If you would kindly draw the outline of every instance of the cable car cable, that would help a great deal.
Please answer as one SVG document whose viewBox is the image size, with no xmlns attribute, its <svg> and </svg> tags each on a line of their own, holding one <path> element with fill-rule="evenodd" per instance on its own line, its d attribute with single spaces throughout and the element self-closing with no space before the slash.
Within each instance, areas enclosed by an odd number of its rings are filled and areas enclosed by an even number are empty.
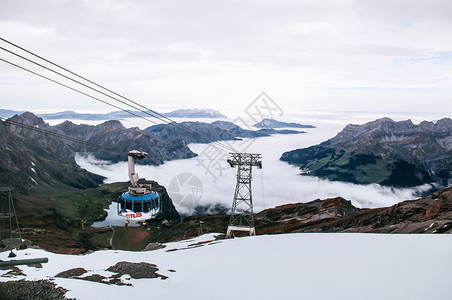
<svg viewBox="0 0 452 300">
<path fill-rule="evenodd" d="M 145 111 L 136 107 L 126 103 L 114 97 L 89 86 L 49 68 L 22 56 L 14 52 L 1 47 L 0 48 L 1 49 L 48 70 L 84 86 L 113 99 L 121 103 L 134 108 L 141 112 L 158 119 L 166 123 L 180 128 L 186 131 L 190 131 L 196 133 L 200 136 L 208 141 L 228 150 L 228 151 L 237 152 L 234 148 L 220 142 L 211 140 L 210 138 L 199 132 L 189 127 L 179 123 L 163 115 L 140 104 L 115 92 L 100 85 L 90 80 L 55 63 L 36 54 L 5 39 L 0 37 L 0 41 L 1 40 L 41 59 L 78 77 L 107 91 L 141 107 L 147 110 Z M 156 114 L 154 115 L 150 114 L 149 112 Z M 150 121 L 155 124 L 158 123 Z M 163 120 L 162 118 L 167 119 Z"/>
<path fill-rule="evenodd" d="M 135 116 L 156 124 L 159 124 L 149 119 L 127 110 L 96 97 L 88 94 L 75 88 L 71 87 L 56 80 L 55 80 L 43 75 L 21 66 L 9 61 L 2 58 L 0 58 L 0 60 L 18 68 L 50 81 L 79 93 L 96 100 L 103 103 L 111 106 L 120 110 L 131 114 Z"/>
<path fill-rule="evenodd" d="M 152 116 L 158 119 L 169 124 L 172 122 L 193 132 L 197 133 L 204 138 L 209 141 L 215 143 L 224 147 L 228 148 L 228 152 L 229 151 L 237 152 L 233 148 L 218 142 L 219 141 L 214 141 L 202 134 L 193 129 L 179 123 L 175 121 L 170 118 L 163 115 L 136 102 L 111 90 L 88 79 L 74 72 L 67 69 L 62 66 L 47 59 L 35 53 L 20 46 L 5 39 L 0 37 L 0 41 L 1 40 L 20 49 L 53 65 L 61 69 L 82 79 L 111 93 L 139 106 L 159 116 L 160 117 Z M 164 118 L 170 121 L 170 122 L 160 119 Z"/>
</svg>

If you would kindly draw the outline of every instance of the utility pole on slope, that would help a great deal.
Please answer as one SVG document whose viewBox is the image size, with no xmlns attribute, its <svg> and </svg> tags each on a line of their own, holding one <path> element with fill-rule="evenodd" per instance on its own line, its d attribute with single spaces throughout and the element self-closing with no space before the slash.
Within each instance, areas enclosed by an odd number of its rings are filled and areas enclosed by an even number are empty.
<svg viewBox="0 0 452 300">
<path fill-rule="evenodd" d="M 14 216 L 16 221 L 17 229 L 19 235 L 20 247 L 21 249 L 26 248 L 25 244 L 24 244 L 21 236 L 20 229 L 18 221 L 17 214 L 15 209 L 13 200 L 12 196 L 12 192 L 13 188 L 11 187 L 0 187 L 0 192 L 8 192 L 8 213 L 6 213 L 0 212 L 0 218 L 8 218 L 9 220 L 9 231 L 10 235 L 9 244 L 10 253 L 8 257 L 13 257 L 17 256 L 12 252 L 13 247 L 12 238 L 12 231 L 13 233 L 12 224 L 12 217 Z"/>
</svg>

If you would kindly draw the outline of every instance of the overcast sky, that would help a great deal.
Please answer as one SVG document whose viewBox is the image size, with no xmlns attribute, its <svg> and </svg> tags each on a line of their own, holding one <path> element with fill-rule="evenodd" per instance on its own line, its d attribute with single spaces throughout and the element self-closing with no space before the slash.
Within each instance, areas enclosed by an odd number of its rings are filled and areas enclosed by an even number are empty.
<svg viewBox="0 0 452 300">
<path fill-rule="evenodd" d="M 37 53 L 139 102 L 154 109 L 162 111 L 179 108 L 212 108 L 224 112 L 243 109 L 264 90 L 285 111 L 296 112 L 306 110 L 382 111 L 441 114 L 450 118 L 452 109 L 452 0 L 371 0 L 367 1 L 339 0 L 324 0 L 158 1 L 110 1 L 44 0 L 38 1 L 0 0 L 0 36 Z M 47 111 L 69 110 L 107 112 L 113 109 L 8 65 L 0 60 L 0 108 L 20 110 Z M 29 65 L 1 50 L 1 58 Z M 0 41 L 0 47 L 13 48 Z"/>
</svg>

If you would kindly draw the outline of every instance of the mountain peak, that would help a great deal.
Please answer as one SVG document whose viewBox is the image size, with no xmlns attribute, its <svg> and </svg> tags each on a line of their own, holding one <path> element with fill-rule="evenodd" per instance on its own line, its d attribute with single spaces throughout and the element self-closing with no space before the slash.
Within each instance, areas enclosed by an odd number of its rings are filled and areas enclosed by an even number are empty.
<svg viewBox="0 0 452 300">
<path fill-rule="evenodd" d="M 22 123 L 27 125 L 34 126 L 46 124 L 43 119 L 37 116 L 32 113 L 27 111 L 19 115 L 15 115 L 9 119 L 15 122 Z"/>
<path fill-rule="evenodd" d="M 334 137 L 318 145 L 303 149 L 297 149 L 283 154 L 280 159 L 299 165 L 302 170 L 308 174 L 330 179 L 358 183 L 376 183 L 384 185 L 403 187 L 409 187 L 433 182 L 446 186 L 452 175 L 451 169 L 452 145 L 451 141 L 452 133 L 452 120 L 448 118 L 442 119 L 434 123 L 425 121 L 418 125 L 413 124 L 411 120 L 395 121 L 388 118 L 383 118 L 361 125 L 349 124 Z"/>
<path fill-rule="evenodd" d="M 107 121 L 99 125 L 99 127 L 106 131 L 111 131 L 121 129 L 121 130 L 126 129 L 122 124 L 120 121 L 116 120 L 109 120 L 111 121 Z"/>
</svg>

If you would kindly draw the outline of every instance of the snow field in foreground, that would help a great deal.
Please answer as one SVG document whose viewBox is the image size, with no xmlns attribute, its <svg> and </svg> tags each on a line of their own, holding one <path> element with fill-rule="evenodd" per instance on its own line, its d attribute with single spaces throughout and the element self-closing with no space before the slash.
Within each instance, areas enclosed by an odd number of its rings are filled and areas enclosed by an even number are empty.
<svg viewBox="0 0 452 300">
<path fill-rule="evenodd" d="M 451 235 L 353 234 L 315 234 L 299 233 L 250 237 L 212 242 L 200 247 L 189 246 L 201 241 L 214 240 L 212 233 L 192 240 L 170 243 L 163 249 L 147 252 L 138 252 L 107 250 L 85 255 L 62 255 L 34 249 L 16 250 L 17 259 L 48 257 L 50 263 L 43 264 L 43 268 L 18 266 L 27 276 L 19 276 L 14 279 L 38 280 L 51 278 L 59 272 L 82 266 L 92 274 L 111 275 L 106 269 L 120 261 L 155 263 L 159 269 L 158 273 L 170 277 L 166 279 L 138 279 L 122 280 L 134 286 L 118 286 L 73 279 L 56 278 L 55 283 L 69 290 L 66 296 L 81 299 L 121 299 L 135 297 L 166 299 L 287 299 L 451 299 L 452 291 L 450 280 L 452 273 L 452 239 Z M 1 276 L 9 270 L 0 270 L 0 282 L 12 279 Z M 7 260 L 8 251 L 0 254 L 0 260 Z M 171 249 L 181 249 L 177 251 L 165 252 Z"/>
</svg>

